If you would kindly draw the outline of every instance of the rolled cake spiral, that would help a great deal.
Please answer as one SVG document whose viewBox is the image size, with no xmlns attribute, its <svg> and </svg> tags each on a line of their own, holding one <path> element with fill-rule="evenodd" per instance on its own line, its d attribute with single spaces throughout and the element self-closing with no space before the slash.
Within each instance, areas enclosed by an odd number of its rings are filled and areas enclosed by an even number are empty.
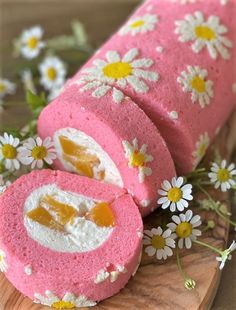
<svg viewBox="0 0 236 310">
<path fill-rule="evenodd" d="M 89 306 L 118 292 L 126 283 L 137 268 L 142 247 L 142 236 L 143 226 L 141 217 L 137 207 L 131 197 L 118 187 L 64 172 L 47 170 L 33 172 L 18 179 L 0 198 L 0 244 L 1 256 L 4 261 L 4 268 L 6 276 L 15 287 L 25 295 L 37 302 L 60 309 L 69 305 L 74 306 Z M 0 267 L 3 267 L 3 261 L 1 261 Z"/>
</svg>

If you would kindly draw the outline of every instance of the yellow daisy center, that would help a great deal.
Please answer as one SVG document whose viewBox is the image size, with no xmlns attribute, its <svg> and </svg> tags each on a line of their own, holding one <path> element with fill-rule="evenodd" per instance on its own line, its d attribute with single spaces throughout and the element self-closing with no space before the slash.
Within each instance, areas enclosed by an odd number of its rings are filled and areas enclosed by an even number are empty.
<svg viewBox="0 0 236 310">
<path fill-rule="evenodd" d="M 134 152 L 133 153 L 130 158 L 130 164 L 134 167 L 141 167 L 145 165 L 145 155 L 143 153 L 136 151 Z"/>
<path fill-rule="evenodd" d="M 167 197 L 168 195 L 168 200 L 172 202 L 177 202 L 181 199 L 183 194 L 181 189 L 176 187 L 172 188 L 168 191 Z"/>
<path fill-rule="evenodd" d="M 47 71 L 47 75 L 50 80 L 55 80 L 57 76 L 57 72 L 54 67 L 49 67 Z"/>
<path fill-rule="evenodd" d="M 190 223 L 186 222 L 181 222 L 183 223 L 178 224 L 176 229 L 176 233 L 179 238 L 185 238 L 189 237 L 192 233 L 192 225 Z"/>
<path fill-rule="evenodd" d="M 72 302 L 62 301 L 57 301 L 59 302 L 54 302 L 52 305 L 53 308 L 60 309 L 70 309 L 75 308 L 75 306 Z"/>
<path fill-rule="evenodd" d="M 132 28 L 138 28 L 144 25 L 145 23 L 145 21 L 143 20 L 138 20 L 134 22 L 130 25 L 131 27 Z"/>
<path fill-rule="evenodd" d="M 104 75 L 109 78 L 118 79 L 125 78 L 131 75 L 132 73 L 132 67 L 129 63 L 125 62 L 115 62 L 110 64 L 109 64 L 104 67 L 103 70 Z"/>
<path fill-rule="evenodd" d="M 163 249 L 165 246 L 166 245 L 165 240 L 163 237 L 158 235 L 154 235 L 152 238 L 151 243 L 154 248 L 158 250 L 159 249 Z"/>
<path fill-rule="evenodd" d="M 230 172 L 228 170 L 224 168 L 224 169 L 222 168 L 221 170 L 220 168 L 217 174 L 217 177 L 220 182 L 225 182 L 229 180 L 230 178 Z"/>
<path fill-rule="evenodd" d="M 205 92 L 206 88 L 206 84 L 204 80 L 204 78 L 203 80 L 200 76 L 196 76 L 192 79 L 191 84 L 192 88 L 196 90 L 198 93 L 202 93 Z"/>
<path fill-rule="evenodd" d="M 28 47 L 31 49 L 35 49 L 37 47 L 38 43 L 38 39 L 35 37 L 31 37 L 27 42 Z"/>
<path fill-rule="evenodd" d="M 214 30 L 213 30 L 209 27 L 208 26 L 204 26 L 200 25 L 195 28 L 195 33 L 198 38 L 209 41 L 214 40 L 216 38 L 216 34 Z"/>
<path fill-rule="evenodd" d="M 0 84 L 0 93 L 4 93 L 6 91 L 6 87 L 5 84 L 1 83 Z"/>
<path fill-rule="evenodd" d="M 9 144 L 5 144 L 4 146 L 3 144 L 2 151 L 3 157 L 6 159 L 15 159 L 17 156 L 17 151 L 15 147 Z"/>
<path fill-rule="evenodd" d="M 31 153 L 32 157 L 36 160 L 40 160 L 44 159 L 47 155 L 47 151 L 46 147 L 42 146 L 37 146 L 33 148 Z"/>
</svg>

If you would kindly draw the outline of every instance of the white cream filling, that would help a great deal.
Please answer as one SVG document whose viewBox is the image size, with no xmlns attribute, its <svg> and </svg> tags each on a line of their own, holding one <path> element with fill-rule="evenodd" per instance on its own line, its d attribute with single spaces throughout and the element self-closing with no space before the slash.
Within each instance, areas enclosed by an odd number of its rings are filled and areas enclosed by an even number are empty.
<svg viewBox="0 0 236 310">
<path fill-rule="evenodd" d="M 94 222 L 87 220 L 83 217 L 77 217 L 73 224 L 66 224 L 65 228 L 66 232 L 63 232 L 55 230 L 40 224 L 27 216 L 28 212 L 38 207 L 41 199 L 46 195 L 53 196 L 57 201 L 71 206 L 77 210 L 81 215 L 90 210 L 95 206 L 98 201 L 96 201 L 78 194 L 63 191 L 54 184 L 49 184 L 34 190 L 26 200 L 24 206 L 24 224 L 29 236 L 43 246 L 55 251 L 72 253 L 79 252 L 85 252 L 94 250 L 103 244 L 108 238 L 113 230 L 113 227 L 99 227 Z"/>
<path fill-rule="evenodd" d="M 99 180 L 99 172 L 105 170 L 105 176 L 104 181 L 118 186 L 123 188 L 123 182 L 120 173 L 112 159 L 110 157 L 96 141 L 92 137 L 87 135 L 83 132 L 73 128 L 63 128 L 59 130 L 54 133 L 54 141 L 55 147 L 57 154 L 58 159 L 60 160 L 66 170 L 72 172 L 78 172 L 74 166 L 63 158 L 63 153 L 61 145 L 59 139 L 60 136 L 64 136 L 66 137 L 75 143 L 88 149 L 88 152 L 93 155 L 96 155 L 100 162 L 99 166 L 93 170 L 95 178 Z"/>
</svg>

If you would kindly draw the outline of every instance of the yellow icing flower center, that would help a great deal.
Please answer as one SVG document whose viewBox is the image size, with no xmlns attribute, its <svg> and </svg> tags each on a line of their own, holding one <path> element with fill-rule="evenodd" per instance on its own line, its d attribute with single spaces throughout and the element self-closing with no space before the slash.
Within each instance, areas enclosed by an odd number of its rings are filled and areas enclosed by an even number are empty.
<svg viewBox="0 0 236 310">
<path fill-rule="evenodd" d="M 200 76 L 196 76 L 192 79 L 191 84 L 192 88 L 196 90 L 198 93 L 202 93 L 205 92 L 206 88 L 206 84 L 204 80 L 204 78 L 203 80 Z"/>
<path fill-rule="evenodd" d="M 4 259 L 3 255 L 0 255 L 0 263 L 4 261 Z"/>
<path fill-rule="evenodd" d="M 72 302 L 62 301 L 56 301 L 58 302 L 54 302 L 52 305 L 53 308 L 58 309 L 70 309 L 75 308 L 75 306 Z"/>
<path fill-rule="evenodd" d="M 220 182 L 225 182 L 229 180 L 230 178 L 230 172 L 228 170 L 224 168 L 224 169 L 222 168 L 221 170 L 220 168 L 217 174 L 217 177 Z"/>
<path fill-rule="evenodd" d="M 4 146 L 3 144 L 2 151 L 3 157 L 6 159 L 15 159 L 17 155 L 17 151 L 16 148 L 9 144 L 5 144 Z"/>
<path fill-rule="evenodd" d="M 31 49 L 35 49 L 37 47 L 38 43 L 38 39 L 35 37 L 31 37 L 27 42 L 28 47 Z"/>
<path fill-rule="evenodd" d="M 183 194 L 181 189 L 176 187 L 172 188 L 168 191 L 167 197 L 168 195 L 168 200 L 172 202 L 177 202 L 181 199 Z"/>
<path fill-rule="evenodd" d="M 145 155 L 143 153 L 136 151 L 134 152 L 133 152 L 130 158 L 130 164 L 134 167 L 141 167 L 145 165 Z"/>
<path fill-rule="evenodd" d="M 138 28 L 144 25 L 145 23 L 145 21 L 143 20 L 138 20 L 134 22 L 130 25 L 131 27 L 132 28 Z"/>
<path fill-rule="evenodd" d="M 55 80 L 57 76 L 57 70 L 56 72 L 55 68 L 51 67 L 49 69 L 48 67 L 47 74 L 49 79 L 51 80 Z"/>
<path fill-rule="evenodd" d="M 198 38 L 209 41 L 214 40 L 216 37 L 215 31 L 213 30 L 208 26 L 204 26 L 200 25 L 195 28 L 195 33 Z"/>
<path fill-rule="evenodd" d="M 186 222 L 181 222 L 183 223 L 178 224 L 176 229 L 176 233 L 179 238 L 185 238 L 189 237 L 192 233 L 192 225 L 190 223 Z"/>
<path fill-rule="evenodd" d="M 6 91 L 6 87 L 5 84 L 1 83 L 0 84 L 0 93 L 4 93 Z"/>
<path fill-rule="evenodd" d="M 152 238 L 151 243 L 154 248 L 158 250 L 159 249 L 163 249 L 165 246 L 166 245 L 165 240 L 163 237 L 158 235 L 154 235 Z"/>
<path fill-rule="evenodd" d="M 104 67 L 103 70 L 104 75 L 109 78 L 118 79 L 125 78 L 131 75 L 133 70 L 131 65 L 129 63 L 123 62 L 115 62 L 110 64 L 109 64 Z"/>
<path fill-rule="evenodd" d="M 42 146 L 37 146 L 33 148 L 31 153 L 32 157 L 36 160 L 40 160 L 44 159 L 47 155 L 47 151 L 46 147 Z"/>
</svg>

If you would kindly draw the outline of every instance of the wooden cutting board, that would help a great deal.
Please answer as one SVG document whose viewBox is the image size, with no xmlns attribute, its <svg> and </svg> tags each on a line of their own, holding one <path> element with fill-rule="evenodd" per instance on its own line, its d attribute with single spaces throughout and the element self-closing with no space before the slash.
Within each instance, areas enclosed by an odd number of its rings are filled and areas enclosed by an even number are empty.
<svg viewBox="0 0 236 310">
<path fill-rule="evenodd" d="M 131 279 L 126 287 L 118 294 L 100 303 L 93 309 L 106 309 L 113 310 L 118 309 L 173 310 L 185 310 L 209 309 L 215 296 L 221 276 L 215 254 L 205 248 L 194 245 L 192 249 L 181 252 L 182 261 L 186 271 L 197 283 L 196 289 L 189 291 L 183 287 L 183 280 L 177 268 L 175 256 L 171 257 L 166 263 L 161 263 L 153 258 L 148 257 L 144 252 L 143 255 L 141 265 L 136 275 Z M 28 298 L 24 298 L 8 281 L 2 273 L 0 276 L 0 310 L 33 310 L 48 309 L 50 308 L 34 304 Z M 215 149 L 219 151 L 222 157 L 230 159 L 236 146 L 236 111 L 227 123 L 206 155 L 206 163 L 211 161 L 214 157 Z M 201 240 L 209 243 L 215 246 L 223 248 L 227 243 L 229 227 L 226 223 L 217 217 L 213 212 L 200 212 L 203 220 L 213 219 L 217 224 L 215 229 L 202 235 Z M 158 226 L 163 217 L 159 210 L 145 219 L 145 228 L 148 229 Z M 230 201 L 229 194 L 223 194 L 216 191 L 212 193 L 216 199 L 224 199 Z M 199 213 L 199 210 L 193 205 L 194 212 Z M 230 203 L 226 206 L 230 209 Z"/>
</svg>

